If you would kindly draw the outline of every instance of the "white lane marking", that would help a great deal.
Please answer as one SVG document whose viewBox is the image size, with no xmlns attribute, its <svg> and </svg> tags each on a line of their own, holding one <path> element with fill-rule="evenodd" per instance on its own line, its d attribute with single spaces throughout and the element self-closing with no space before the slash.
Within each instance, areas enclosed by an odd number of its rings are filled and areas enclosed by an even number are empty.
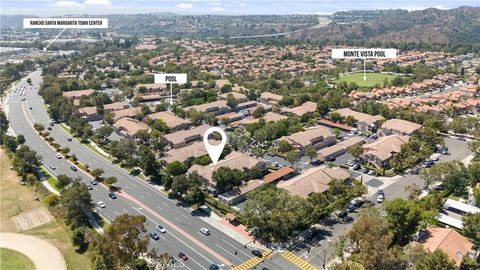
<svg viewBox="0 0 480 270">
<path fill-rule="evenodd" d="M 137 187 L 137 185 L 135 183 L 131 182 L 129 182 L 129 184 L 135 187 Z"/>
<path fill-rule="evenodd" d="M 230 257 L 232 257 L 241 262 L 244 262 L 241 259 L 235 256 L 233 256 L 234 254 L 234 252 L 229 251 L 224 248 L 216 243 L 215 245 L 219 248 L 223 250 L 228 253 Z"/>
<path fill-rule="evenodd" d="M 192 247 L 176 236 L 175 234 L 171 233 L 169 234 L 173 236 L 173 237 L 199 255 L 207 261 L 212 264 L 213 262 L 207 258 L 202 254 Z M 144 216 L 155 224 L 157 223 L 151 218 L 137 208 L 133 207 L 133 208 Z M 189 256 L 189 260 L 191 260 L 197 264 L 203 269 L 207 269 L 200 264 L 191 258 Z"/>
<path fill-rule="evenodd" d="M 119 212 L 115 210 L 114 213 L 118 216 L 121 214 Z"/>
<path fill-rule="evenodd" d="M 145 193 L 145 194 L 151 197 L 153 197 L 150 193 L 146 192 Z"/>
<path fill-rule="evenodd" d="M 143 199 L 145 199 L 145 196 L 141 195 L 138 195 Z"/>
<path fill-rule="evenodd" d="M 168 204 L 164 202 L 162 202 L 162 204 L 168 207 Z"/>
<path fill-rule="evenodd" d="M 162 208 L 160 206 L 156 205 L 155 206 L 155 207 L 161 210 Z"/>
<path fill-rule="evenodd" d="M 223 242 L 228 245 L 232 247 L 233 249 L 234 247 L 236 251 L 237 250 L 248 257 L 249 257 L 251 256 L 243 251 L 244 247 L 244 245 L 242 245 L 238 247 L 235 246 L 229 243 L 223 239 L 222 238 L 222 242 Z"/>
<path fill-rule="evenodd" d="M 126 213 L 128 213 L 127 209 L 123 208 L 122 210 Z"/>
<path fill-rule="evenodd" d="M 176 220 L 180 222 L 182 221 L 176 217 L 175 218 Z"/>
<path fill-rule="evenodd" d="M 188 219 L 188 217 L 183 214 L 181 214 L 184 218 Z"/>
</svg>

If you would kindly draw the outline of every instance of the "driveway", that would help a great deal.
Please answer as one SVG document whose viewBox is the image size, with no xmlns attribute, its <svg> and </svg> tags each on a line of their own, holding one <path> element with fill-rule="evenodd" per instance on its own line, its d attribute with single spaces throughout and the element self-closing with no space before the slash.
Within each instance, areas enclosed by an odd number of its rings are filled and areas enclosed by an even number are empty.
<svg viewBox="0 0 480 270">
<path fill-rule="evenodd" d="M 0 233 L 0 247 L 10 249 L 21 253 L 29 258 L 34 263 L 36 270 L 62 270 L 67 269 L 65 261 L 59 250 L 54 246 L 48 242 L 39 238 L 33 236 L 14 233 Z"/>
</svg>

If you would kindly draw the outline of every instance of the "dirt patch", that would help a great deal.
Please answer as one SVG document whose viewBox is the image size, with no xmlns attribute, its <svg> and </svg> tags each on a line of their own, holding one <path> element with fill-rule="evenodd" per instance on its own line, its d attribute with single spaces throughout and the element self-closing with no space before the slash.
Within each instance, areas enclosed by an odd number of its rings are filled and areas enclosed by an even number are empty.
<svg viewBox="0 0 480 270">
<path fill-rule="evenodd" d="M 54 219 L 53 218 L 49 212 L 45 208 L 41 207 L 27 212 L 22 213 L 18 215 L 12 217 L 11 219 L 14 223 L 19 231 L 24 231 L 38 226 L 52 221 Z"/>
</svg>

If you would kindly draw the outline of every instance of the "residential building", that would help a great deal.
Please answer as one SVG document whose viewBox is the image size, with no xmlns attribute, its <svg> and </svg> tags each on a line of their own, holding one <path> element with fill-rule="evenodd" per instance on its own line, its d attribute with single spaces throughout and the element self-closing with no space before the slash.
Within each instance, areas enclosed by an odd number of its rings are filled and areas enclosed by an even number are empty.
<svg viewBox="0 0 480 270">
<path fill-rule="evenodd" d="M 365 162 L 378 168 L 383 168 L 388 166 L 389 161 L 395 153 L 400 153 L 402 145 L 408 142 L 410 137 L 402 135 L 389 135 L 381 137 L 377 140 L 375 142 L 363 145 L 363 154 L 362 158 Z"/>
<path fill-rule="evenodd" d="M 218 98 L 221 100 L 225 100 L 225 102 L 230 94 L 234 97 L 237 104 L 240 103 L 247 102 L 248 100 L 247 96 L 238 92 L 228 92 L 230 93 L 225 93 L 218 96 Z"/>
<path fill-rule="evenodd" d="M 248 193 L 262 186 L 264 181 L 260 180 L 251 180 L 246 183 L 238 187 L 235 187 L 228 191 L 218 195 L 218 200 L 230 206 L 236 205 L 246 200 L 246 197 Z"/>
<path fill-rule="evenodd" d="M 227 113 L 233 110 L 228 106 L 227 105 L 225 100 L 218 100 L 220 101 L 216 101 L 199 105 L 196 105 L 184 108 L 185 111 L 189 111 L 189 110 L 193 109 L 199 112 L 208 113 L 213 113 L 214 115 L 218 115 Z"/>
<path fill-rule="evenodd" d="M 204 141 L 195 141 L 195 142 L 179 148 L 173 148 L 167 151 L 162 159 L 168 163 L 175 161 L 185 162 L 185 161 L 205 155 L 209 154 L 208 153 L 203 142 Z"/>
<path fill-rule="evenodd" d="M 424 230 L 419 232 L 412 242 L 411 244 L 419 244 L 423 246 L 426 251 L 433 252 L 439 249 L 446 254 L 451 261 L 452 259 L 459 268 L 464 256 L 467 256 L 474 259 L 478 256 L 477 252 L 474 248 L 473 243 L 452 228 L 448 228 L 434 227 L 430 226 Z"/>
<path fill-rule="evenodd" d="M 274 105 L 279 103 L 283 98 L 283 96 L 275 94 L 268 92 L 262 92 L 259 99 L 257 100 L 260 102 L 269 105 Z"/>
<path fill-rule="evenodd" d="M 297 172 L 291 167 L 287 166 L 279 169 L 264 176 L 262 180 L 263 180 L 264 184 L 271 184 L 269 183 L 275 184 L 279 181 L 281 180 L 285 180 L 290 178 Z"/>
<path fill-rule="evenodd" d="M 62 92 L 63 97 L 70 98 L 74 100 L 79 100 L 81 96 L 88 96 L 94 93 L 96 91 L 92 89 L 88 89 L 84 90 L 68 91 Z"/>
<path fill-rule="evenodd" d="M 191 167 L 188 171 L 189 173 L 196 172 L 205 180 L 205 184 L 208 190 L 214 194 L 217 192 L 216 188 L 216 184 L 213 178 L 213 172 L 222 167 L 228 167 L 232 169 L 237 169 L 243 171 L 247 169 L 249 170 L 255 167 L 264 173 L 267 171 L 267 167 L 265 163 L 260 160 L 243 153 L 235 151 L 233 151 L 223 159 L 214 164 L 213 163 L 206 166 L 196 164 Z"/>
<path fill-rule="evenodd" d="M 298 115 L 296 116 L 301 116 L 307 113 L 312 113 L 316 111 L 317 109 L 317 104 L 313 102 L 306 102 L 301 105 L 296 107 L 290 108 L 282 108 L 282 112 L 284 113 Z"/>
<path fill-rule="evenodd" d="M 149 132 L 151 131 L 151 128 L 146 124 L 145 123 L 132 118 L 126 117 L 120 119 L 113 124 L 113 126 L 116 132 L 121 135 L 130 138 L 134 138 L 137 132 L 141 130 L 145 130 Z"/>
<path fill-rule="evenodd" d="M 141 112 L 141 107 L 132 107 L 134 108 L 129 108 L 115 111 L 113 112 L 114 114 L 113 121 L 115 122 L 122 118 L 127 117 L 133 118 L 134 117 Z"/>
<path fill-rule="evenodd" d="M 177 116 L 174 113 L 166 111 L 161 111 L 159 112 L 153 113 L 146 116 L 147 119 L 158 120 L 156 119 L 161 119 L 168 126 L 171 131 L 175 131 L 179 130 L 186 129 L 190 126 L 191 122 L 190 121 Z"/>
<path fill-rule="evenodd" d="M 171 133 L 165 135 L 165 137 L 169 143 L 173 148 L 179 148 L 189 144 L 196 141 L 201 141 L 203 138 L 203 134 L 212 126 L 206 125 L 201 125 L 187 130 L 183 130 Z"/>
<path fill-rule="evenodd" d="M 356 126 L 359 130 L 363 132 L 370 131 L 375 131 L 378 127 L 380 122 L 386 119 L 380 115 L 374 115 L 374 116 L 367 114 L 355 111 L 349 108 L 342 108 L 344 109 L 339 109 L 334 112 L 336 112 L 340 114 L 343 118 L 350 116 L 354 118 L 357 121 Z"/>
<path fill-rule="evenodd" d="M 289 180 L 283 180 L 278 183 L 276 187 L 283 189 L 287 191 L 293 195 L 297 195 L 306 198 L 312 193 L 325 193 L 329 188 L 329 183 L 335 179 L 337 180 L 344 181 L 352 176 L 346 171 L 338 167 L 330 168 L 313 167 L 307 170 L 301 174 Z"/>
<path fill-rule="evenodd" d="M 306 130 L 292 134 L 288 136 L 284 136 L 277 140 L 277 143 L 284 140 L 290 143 L 296 149 L 302 151 L 309 147 L 312 147 L 316 149 L 320 149 L 334 144 L 336 139 L 332 132 L 327 127 L 321 126 L 316 126 Z"/>
<path fill-rule="evenodd" d="M 318 158 L 322 160 L 325 160 L 329 158 L 334 158 L 339 156 L 347 152 L 349 148 L 354 146 L 357 145 L 361 145 L 365 143 L 364 139 L 360 137 L 353 137 L 351 138 L 336 144 L 330 147 L 318 151 Z"/>
<path fill-rule="evenodd" d="M 88 121 L 97 121 L 103 119 L 103 117 L 102 115 L 98 114 L 96 105 L 91 107 L 87 107 L 79 108 L 77 111 L 76 115 L 85 119 Z"/>
<path fill-rule="evenodd" d="M 400 119 L 392 119 L 385 121 L 381 126 L 380 131 L 382 135 L 390 135 L 394 134 L 403 135 L 411 135 L 422 127 L 422 125 L 408 121 Z"/>
</svg>

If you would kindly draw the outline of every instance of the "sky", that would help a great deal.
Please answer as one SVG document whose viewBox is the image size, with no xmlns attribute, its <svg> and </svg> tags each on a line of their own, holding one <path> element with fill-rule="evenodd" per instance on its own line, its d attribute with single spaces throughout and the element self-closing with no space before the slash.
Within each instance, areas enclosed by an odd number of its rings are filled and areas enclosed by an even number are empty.
<svg viewBox="0 0 480 270">
<path fill-rule="evenodd" d="M 342 10 L 389 9 L 400 8 L 410 10 L 416 10 L 432 7 L 442 9 L 448 9 L 463 6 L 480 6 L 480 0 L 296 0 L 181 0 L 0 0 L 0 14 L 18 15 L 57 16 L 68 14 L 89 14 L 93 15 L 131 13 L 145 13 L 168 12 L 182 14 L 207 14 L 230 15 L 271 14 L 329 14 Z"/>
</svg>

